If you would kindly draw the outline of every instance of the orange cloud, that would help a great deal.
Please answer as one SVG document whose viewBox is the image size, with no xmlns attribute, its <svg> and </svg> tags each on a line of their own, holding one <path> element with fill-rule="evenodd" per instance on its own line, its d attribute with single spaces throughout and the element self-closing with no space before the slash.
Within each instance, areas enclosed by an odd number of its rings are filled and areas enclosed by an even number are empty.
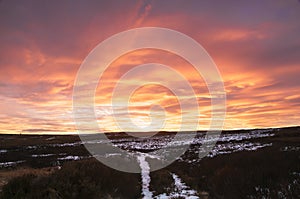
<svg viewBox="0 0 300 199">
<path fill-rule="evenodd" d="M 298 111 L 300 107 L 299 84 L 300 59 L 299 48 L 299 6 L 297 2 L 287 1 L 278 3 L 241 1 L 232 6 L 229 2 L 217 4 L 211 2 L 193 1 L 189 4 L 178 1 L 156 1 L 122 2 L 116 3 L 112 1 L 102 2 L 93 2 L 89 5 L 79 2 L 70 4 L 63 2 L 58 6 L 53 2 L 29 4 L 5 1 L 0 4 L 0 44 L 0 133 L 66 133 L 75 132 L 74 122 L 72 118 L 72 96 L 73 84 L 80 65 L 91 50 L 100 42 L 114 34 L 135 27 L 156 26 L 174 29 L 188 35 L 204 46 L 217 65 L 223 78 L 227 96 L 227 114 L 225 124 L 225 129 L 268 127 L 299 125 L 300 117 Z M 211 118 L 211 97 L 202 78 L 186 60 L 169 52 L 158 50 L 148 49 L 128 53 L 115 60 L 104 73 L 96 91 L 96 111 L 99 116 L 98 121 L 104 131 L 120 131 L 112 114 L 111 99 L 114 88 L 121 76 L 140 64 L 151 63 L 159 63 L 170 66 L 188 79 L 195 92 L 199 108 L 199 129 L 207 129 Z M 131 119 L 136 123 L 148 124 L 151 104 L 158 104 L 165 108 L 166 118 L 165 130 L 179 129 L 182 113 L 188 118 L 194 112 L 193 107 L 187 106 L 187 110 L 180 110 L 178 99 L 168 89 L 154 85 L 147 85 L 132 93 L 129 109 Z M 187 104 L 192 98 L 184 89 L 180 90 L 182 84 L 168 73 L 162 73 L 160 69 L 155 68 L 147 73 L 136 74 L 136 79 L 126 80 L 122 84 L 137 84 L 153 76 L 167 80 L 168 84 L 177 88 Z M 126 122 L 127 110 L 120 105 L 116 109 L 115 116 Z M 131 94 L 126 86 L 119 94 L 121 98 Z M 161 120 L 163 114 L 158 111 L 154 115 Z"/>
</svg>

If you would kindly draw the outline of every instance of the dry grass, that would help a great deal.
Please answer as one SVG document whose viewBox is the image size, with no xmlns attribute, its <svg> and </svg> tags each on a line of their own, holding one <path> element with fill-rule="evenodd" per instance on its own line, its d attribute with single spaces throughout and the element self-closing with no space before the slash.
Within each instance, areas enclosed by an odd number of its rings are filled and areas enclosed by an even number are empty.
<svg viewBox="0 0 300 199">
<path fill-rule="evenodd" d="M 92 198 L 139 198 L 141 189 L 139 181 L 140 180 L 140 176 L 136 174 L 129 174 L 117 171 L 107 167 L 95 160 L 91 159 L 82 161 L 66 163 L 60 170 L 57 170 L 49 175 L 45 175 L 42 171 L 24 173 L 25 175 L 14 178 L 8 184 L 3 187 L 3 190 L 0 196 L 5 199 L 20 198 Z"/>
<path fill-rule="evenodd" d="M 21 168 L 9 170 L 0 170 L 0 191 L 1 191 L 3 186 L 7 184 L 10 180 L 15 179 L 15 178 L 27 175 L 46 176 L 52 174 L 56 169 L 57 171 L 57 167 L 49 167 L 47 168 L 36 169 L 32 168 Z"/>
</svg>

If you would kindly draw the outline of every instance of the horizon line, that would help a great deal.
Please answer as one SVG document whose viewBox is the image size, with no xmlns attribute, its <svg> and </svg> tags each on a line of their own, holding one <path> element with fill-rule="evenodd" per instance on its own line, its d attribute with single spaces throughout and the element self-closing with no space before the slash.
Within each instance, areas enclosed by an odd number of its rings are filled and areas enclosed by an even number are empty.
<svg viewBox="0 0 300 199">
<path fill-rule="evenodd" d="M 260 130 L 275 129 L 294 128 L 300 128 L 300 125 L 291 125 L 293 126 L 289 126 L 271 127 L 262 127 L 250 128 L 230 129 L 221 129 L 223 130 L 213 129 L 193 130 L 184 131 L 164 130 L 158 131 L 157 130 L 155 135 L 158 133 L 169 133 L 184 132 L 188 133 L 189 132 L 195 132 L 214 131 L 234 131 L 253 130 Z M 83 133 L 81 134 L 77 132 L 59 132 L 53 131 L 53 133 L 48 133 L 52 131 L 45 131 L 45 133 L 32 132 L 28 132 L 24 131 L 25 132 L 20 132 L 10 133 L 12 132 L 6 133 L 0 133 L 0 135 L 52 135 L 50 136 L 59 135 L 57 136 L 64 135 L 84 135 L 99 134 L 97 133 L 85 134 Z M 102 132 L 100 133 L 107 134 L 127 133 L 123 131 L 112 131 L 110 132 Z M 152 133 L 156 131 L 129 131 L 128 131 L 126 132 L 135 133 Z"/>
</svg>

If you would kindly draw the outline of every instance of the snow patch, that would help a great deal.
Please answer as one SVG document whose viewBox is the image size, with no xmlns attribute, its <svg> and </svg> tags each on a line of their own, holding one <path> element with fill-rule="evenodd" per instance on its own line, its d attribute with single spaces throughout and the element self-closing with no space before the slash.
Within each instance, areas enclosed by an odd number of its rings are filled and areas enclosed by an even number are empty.
<svg viewBox="0 0 300 199">
<path fill-rule="evenodd" d="M 17 161 L 13 162 L 14 161 L 8 162 L 4 162 L 0 163 L 0 168 L 3 167 L 10 167 L 15 165 L 18 164 L 25 162 L 25 160 L 19 160 L 21 161 Z"/>
<path fill-rule="evenodd" d="M 54 137 L 50 137 L 45 140 L 54 140 L 56 138 Z"/>
<path fill-rule="evenodd" d="M 79 160 L 84 158 L 85 157 L 77 156 L 65 156 L 67 157 L 58 158 L 58 160 Z"/>
<path fill-rule="evenodd" d="M 285 152 L 298 151 L 300 150 L 300 146 L 284 146 L 286 147 L 282 147 L 280 150 Z"/>
<path fill-rule="evenodd" d="M 0 154 L 3 153 L 7 153 L 7 150 L 3 150 L 5 149 L 1 150 L 0 149 Z"/>
<path fill-rule="evenodd" d="M 142 154 L 137 157 L 137 162 L 138 160 L 141 169 L 142 185 L 142 194 L 144 199 L 147 199 L 152 198 L 152 193 L 149 189 L 151 179 L 150 176 L 150 168 L 149 164 L 146 160 L 146 155 L 144 154 Z"/>
<path fill-rule="evenodd" d="M 166 193 L 162 194 L 159 195 L 154 198 L 156 199 L 162 199 L 177 198 L 194 199 L 199 199 L 199 197 L 197 195 L 197 191 L 191 189 L 183 182 L 182 181 L 176 174 L 173 173 L 171 174 L 174 180 L 175 189 L 174 192 L 171 193 L 167 195 Z"/>
<path fill-rule="evenodd" d="M 46 157 L 53 156 L 56 154 L 34 154 L 30 156 L 37 158 L 40 157 Z"/>
</svg>

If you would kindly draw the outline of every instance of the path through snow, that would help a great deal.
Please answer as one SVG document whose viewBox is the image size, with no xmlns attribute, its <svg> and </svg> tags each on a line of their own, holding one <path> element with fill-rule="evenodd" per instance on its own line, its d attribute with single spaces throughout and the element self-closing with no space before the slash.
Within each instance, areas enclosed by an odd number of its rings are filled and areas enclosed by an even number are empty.
<svg viewBox="0 0 300 199">
<path fill-rule="evenodd" d="M 142 184 L 142 194 L 144 199 L 148 199 L 152 198 L 152 193 L 149 189 L 151 179 L 150 178 L 150 167 L 147 161 L 146 160 L 146 155 L 144 154 L 142 154 L 137 157 L 141 170 Z"/>
<path fill-rule="evenodd" d="M 197 195 L 197 191 L 190 189 L 176 174 L 172 173 L 171 174 L 174 180 L 174 183 L 175 187 L 174 192 L 169 193 L 169 194 L 165 193 L 154 197 L 156 199 L 164 199 L 175 198 L 196 199 L 200 199 Z M 153 198 L 153 193 L 149 190 L 151 178 L 150 177 L 150 166 L 148 162 L 146 160 L 147 155 L 145 154 L 140 154 L 137 158 L 138 161 L 141 169 L 142 185 L 142 193 L 143 199 L 149 199 Z"/>
</svg>

